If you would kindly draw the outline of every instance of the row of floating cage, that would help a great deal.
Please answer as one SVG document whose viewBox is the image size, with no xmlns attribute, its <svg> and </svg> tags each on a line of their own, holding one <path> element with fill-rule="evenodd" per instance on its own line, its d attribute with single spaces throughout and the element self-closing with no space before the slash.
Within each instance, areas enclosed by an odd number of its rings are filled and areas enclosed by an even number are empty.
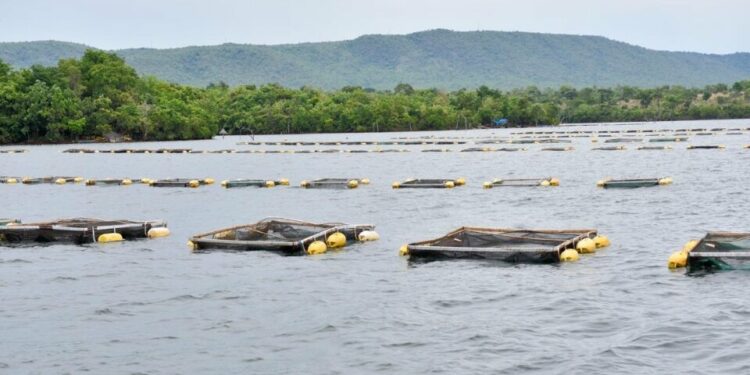
<svg viewBox="0 0 750 375">
<path fill-rule="evenodd" d="M 197 154 L 346 154 L 369 153 L 409 153 L 413 150 L 401 149 L 350 149 L 308 150 L 236 150 L 232 149 L 216 150 L 191 150 L 187 151 L 178 149 L 159 152 L 146 150 L 110 150 L 88 149 L 71 149 L 62 151 L 65 153 L 82 154 Z M 420 152 L 504 152 L 529 151 L 529 148 L 515 147 L 503 147 L 495 148 L 487 146 L 481 147 L 472 147 L 459 149 L 443 148 L 431 148 L 418 150 Z M 725 145 L 707 145 L 691 145 L 685 146 L 685 149 L 691 150 L 696 149 L 727 149 Z M 537 150 L 541 151 L 573 151 L 576 147 L 568 146 L 560 147 L 544 147 Z M 673 146 L 638 146 L 636 150 L 672 150 Z M 590 148 L 592 150 L 627 150 L 626 146 L 603 146 Z M 750 145 L 745 145 L 740 148 L 750 149 Z M 636 143 L 622 141 L 619 143 Z"/>
<path fill-rule="evenodd" d="M 591 254 L 610 246 L 610 240 L 595 229 L 572 229 L 554 230 L 550 229 L 486 228 L 464 226 L 437 238 L 408 243 L 399 248 L 399 255 L 406 257 L 411 261 L 426 261 L 460 259 L 475 259 L 501 261 L 512 263 L 553 263 L 578 261 L 581 255 Z M 371 224 L 316 223 L 280 218 L 268 218 L 254 223 L 234 226 L 194 235 L 189 238 L 188 245 L 193 252 L 204 252 L 213 250 L 234 251 L 268 251 L 290 256 L 297 255 L 320 255 L 332 250 L 340 250 L 348 246 L 379 240 L 380 236 Z M 142 221 L 76 218 L 43 222 L 27 223 L 12 219 L 0 219 L 0 244 L 10 246 L 17 244 L 68 242 L 80 244 L 93 243 L 114 243 L 129 240 L 162 238 L 171 235 L 166 223 L 160 220 Z M 669 269 L 686 268 L 690 271 L 706 271 L 740 269 L 750 269 L 750 233 L 728 232 L 709 232 L 703 238 L 689 241 L 682 249 L 670 255 L 667 264 Z"/>
<path fill-rule="evenodd" d="M 140 184 L 154 187 L 195 188 L 216 183 L 213 178 L 179 178 L 157 179 L 143 178 L 139 179 L 123 178 L 85 179 L 81 177 L 59 176 L 54 176 L 34 178 L 30 177 L 19 178 L 15 177 L 0 176 L 0 184 L 23 184 L 27 185 L 50 184 L 62 185 L 69 184 L 82 184 L 88 186 L 127 186 L 135 184 Z M 482 183 L 482 188 L 489 189 L 503 187 L 535 187 L 560 186 L 560 180 L 555 177 L 542 177 L 538 178 L 498 178 Z M 321 178 L 312 180 L 304 180 L 300 182 L 299 187 L 309 189 L 351 189 L 370 184 L 370 178 Z M 427 188 L 452 188 L 466 185 L 467 181 L 462 177 L 457 178 L 433 179 L 410 178 L 402 181 L 393 182 L 390 186 L 394 189 Z M 628 188 L 671 185 L 673 181 L 671 177 L 661 177 L 657 178 L 625 179 L 606 178 L 597 182 L 597 186 L 605 188 Z M 240 188 L 247 187 L 270 188 L 277 186 L 290 186 L 290 181 L 284 177 L 277 179 L 234 179 L 221 181 L 220 185 L 225 188 Z"/>
</svg>

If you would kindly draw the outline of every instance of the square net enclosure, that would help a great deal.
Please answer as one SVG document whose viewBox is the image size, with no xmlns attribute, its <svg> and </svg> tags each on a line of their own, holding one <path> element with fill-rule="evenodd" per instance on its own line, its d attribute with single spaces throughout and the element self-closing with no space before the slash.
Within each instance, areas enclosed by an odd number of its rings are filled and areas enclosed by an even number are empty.
<svg viewBox="0 0 750 375">
<path fill-rule="evenodd" d="M 302 255 L 309 244 L 315 241 L 325 241 L 328 235 L 337 232 L 343 233 L 348 241 L 357 239 L 363 231 L 370 231 L 374 230 L 374 225 L 353 225 L 341 223 L 313 223 L 290 219 L 278 218 L 267 218 L 255 223 L 235 226 L 193 236 L 190 241 L 194 250 L 208 250 L 263 251 L 275 251 L 290 255 Z"/>
<path fill-rule="evenodd" d="M 706 236 L 702 238 L 692 250 L 688 254 L 688 267 L 689 271 L 706 271 L 717 270 L 750 269 L 750 233 L 730 232 L 709 232 Z"/>
<path fill-rule="evenodd" d="M 408 244 L 407 248 L 410 259 L 453 259 L 457 258 L 472 259 L 485 259 L 498 260 L 515 263 L 556 263 L 560 261 L 560 253 L 567 249 L 574 249 L 579 241 L 588 238 L 594 238 L 597 234 L 597 230 L 591 229 L 547 230 L 513 229 L 466 227 L 461 227 L 439 238 Z"/>
</svg>

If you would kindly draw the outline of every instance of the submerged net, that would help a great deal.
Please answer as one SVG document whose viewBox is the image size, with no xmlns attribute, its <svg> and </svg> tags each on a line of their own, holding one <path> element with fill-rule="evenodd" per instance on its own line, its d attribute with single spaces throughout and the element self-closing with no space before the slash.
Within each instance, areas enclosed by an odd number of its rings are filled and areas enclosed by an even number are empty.
<svg viewBox="0 0 750 375">
<path fill-rule="evenodd" d="M 698 245 L 693 251 L 698 252 L 725 252 L 750 251 L 750 233 L 709 233 Z"/>
</svg>

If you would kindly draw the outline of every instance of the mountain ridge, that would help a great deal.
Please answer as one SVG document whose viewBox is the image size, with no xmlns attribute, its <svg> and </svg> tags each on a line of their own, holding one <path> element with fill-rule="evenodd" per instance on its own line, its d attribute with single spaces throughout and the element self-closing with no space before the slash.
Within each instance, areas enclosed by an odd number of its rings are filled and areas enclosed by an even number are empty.
<svg viewBox="0 0 750 375">
<path fill-rule="evenodd" d="M 625 85 L 647 87 L 666 85 L 681 85 L 693 87 L 722 82 L 727 83 L 750 78 L 750 53 L 712 54 L 653 50 L 600 36 L 490 31 L 456 32 L 444 28 L 401 35 L 368 34 L 350 40 L 268 45 L 227 43 L 210 46 L 192 46 L 161 49 L 145 47 L 113 50 L 140 73 L 179 83 L 201 86 L 222 81 L 231 85 L 277 83 L 291 87 L 311 86 L 334 90 L 349 85 L 389 90 L 402 81 L 420 88 L 459 89 L 485 85 L 496 88 L 509 89 L 528 86 L 553 87 L 568 85 L 576 87 Z M 72 42 L 39 41 L 0 43 L 0 58 L 16 68 L 27 67 L 33 64 L 52 65 L 60 58 L 80 57 L 88 46 Z"/>
</svg>

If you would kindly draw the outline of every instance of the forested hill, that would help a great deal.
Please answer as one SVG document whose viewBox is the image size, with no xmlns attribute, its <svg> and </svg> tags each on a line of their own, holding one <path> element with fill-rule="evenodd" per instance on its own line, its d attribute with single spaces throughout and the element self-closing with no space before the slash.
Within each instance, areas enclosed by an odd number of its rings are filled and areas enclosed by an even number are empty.
<svg viewBox="0 0 750 375">
<path fill-rule="evenodd" d="M 700 86 L 718 82 L 733 82 L 750 78 L 750 54 L 713 55 L 696 53 L 655 51 L 600 37 L 513 32 L 456 32 L 445 30 L 433 30 L 405 35 L 368 35 L 347 41 L 266 46 L 231 44 L 170 49 L 129 49 L 113 51 L 122 57 L 142 75 L 151 75 L 174 82 L 200 86 L 222 81 L 231 85 L 277 83 L 289 87 L 310 86 L 327 89 L 335 89 L 347 86 L 358 86 L 389 90 L 401 81 L 418 88 L 458 89 L 485 86 L 507 89 L 529 86 L 556 87 L 564 85 L 609 87 L 620 85 L 647 87 L 670 85 Z M 30 42 L 26 43 L 0 43 L 0 59 L 18 68 L 36 64 L 54 65 L 59 58 L 80 57 L 87 46 L 60 42 Z"/>
</svg>

